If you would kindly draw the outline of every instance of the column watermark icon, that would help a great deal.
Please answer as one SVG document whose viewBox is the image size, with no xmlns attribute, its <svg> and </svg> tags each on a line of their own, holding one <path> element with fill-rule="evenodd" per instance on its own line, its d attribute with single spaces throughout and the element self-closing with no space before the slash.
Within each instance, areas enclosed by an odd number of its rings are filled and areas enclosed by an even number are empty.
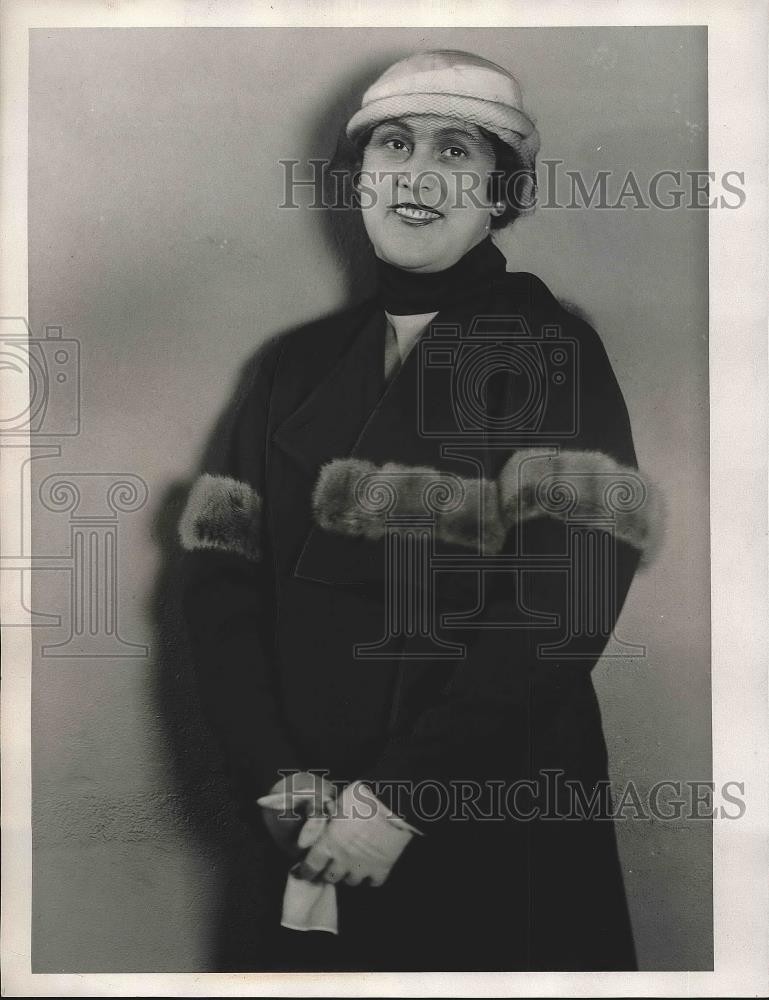
<svg viewBox="0 0 769 1000">
<path fill-rule="evenodd" d="M 81 346 L 77 339 L 65 336 L 61 325 L 47 325 L 44 337 L 35 338 L 24 317 L 0 317 L 0 373 L 6 389 L 0 423 L 0 445 L 6 490 L 17 498 L 18 522 L 5 524 L 0 567 L 7 600 L 5 627 L 26 627 L 62 630 L 62 640 L 41 645 L 41 656 L 80 657 L 148 657 L 149 647 L 119 635 L 120 521 L 146 504 L 149 492 L 144 479 L 132 472 L 53 472 L 44 479 L 36 493 L 29 488 L 33 470 L 45 461 L 60 464 L 67 442 L 82 435 Z M 68 575 L 69 607 L 53 609 L 33 607 L 32 578 L 44 571 Z M 39 551 L 31 530 L 46 515 L 68 515 L 69 548 L 63 553 Z"/>
</svg>

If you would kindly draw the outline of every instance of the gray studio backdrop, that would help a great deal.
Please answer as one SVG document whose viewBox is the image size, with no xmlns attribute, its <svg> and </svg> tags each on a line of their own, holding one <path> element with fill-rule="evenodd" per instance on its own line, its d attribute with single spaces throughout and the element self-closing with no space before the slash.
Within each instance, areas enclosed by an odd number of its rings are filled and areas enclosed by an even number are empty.
<svg viewBox="0 0 769 1000">
<path fill-rule="evenodd" d="M 702 28 L 480 29 L 35 29 L 30 40 L 29 219 L 30 325 L 49 361 L 50 392 L 69 394 L 48 408 L 32 460 L 36 627 L 33 636 L 33 972 L 205 971 L 231 848 L 245 835 L 226 800 L 196 706 L 178 610 L 174 571 L 175 525 L 191 479 L 248 361 L 264 339 L 361 297 L 331 241 L 323 212 L 282 210 L 282 160 L 329 156 L 337 129 L 365 85 L 390 62 L 417 49 L 443 47 L 471 50 L 514 70 L 542 133 L 542 155 L 593 177 L 600 169 L 649 179 L 657 170 L 707 170 L 706 29 Z M 667 539 L 657 564 L 635 580 L 618 627 L 622 639 L 647 645 L 647 657 L 601 662 L 595 672 L 615 779 L 647 788 L 659 780 L 708 780 L 711 775 L 709 605 L 707 211 L 620 210 L 540 210 L 502 238 L 510 269 L 532 271 L 589 315 L 603 339 L 627 399 L 640 463 L 663 485 L 670 506 Z M 620 823 L 621 850 L 642 969 L 704 969 L 712 965 L 711 823 L 700 821 Z"/>
</svg>

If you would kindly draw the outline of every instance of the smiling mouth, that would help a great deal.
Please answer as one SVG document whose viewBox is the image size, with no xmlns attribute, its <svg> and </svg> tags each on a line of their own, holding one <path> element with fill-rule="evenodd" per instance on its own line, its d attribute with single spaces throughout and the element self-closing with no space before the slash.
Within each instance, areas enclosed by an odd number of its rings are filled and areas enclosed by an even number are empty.
<svg viewBox="0 0 769 1000">
<path fill-rule="evenodd" d="M 423 208 L 413 204 L 401 204 L 393 207 L 394 213 L 404 219 L 416 222 L 429 222 L 443 217 L 441 213 L 431 209 Z"/>
</svg>

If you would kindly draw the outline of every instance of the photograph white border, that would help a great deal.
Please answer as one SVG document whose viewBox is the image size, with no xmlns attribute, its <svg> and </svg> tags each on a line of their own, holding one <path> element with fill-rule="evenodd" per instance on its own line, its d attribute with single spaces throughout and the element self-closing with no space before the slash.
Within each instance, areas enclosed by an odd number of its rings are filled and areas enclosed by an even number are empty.
<svg viewBox="0 0 769 1000">
<path fill-rule="evenodd" d="M 5 996 L 298 996 L 760 996 L 769 993 L 769 801 L 767 665 L 769 642 L 769 603 L 767 599 L 767 447 L 769 420 L 767 401 L 767 57 L 769 14 L 764 0 L 631 2 L 519 0 L 481 3 L 393 2 L 327 0 L 323 3 L 143 0 L 7 0 L 0 9 L 0 142 L 0 316 L 27 316 L 27 124 L 28 30 L 33 27 L 379 26 L 410 27 L 708 25 L 709 169 L 719 176 L 730 169 L 744 172 L 745 201 L 739 210 L 710 212 L 710 396 L 713 779 L 717 788 L 729 781 L 745 781 L 746 814 L 738 821 L 714 820 L 714 971 L 650 973 L 327 973 L 31 975 L 30 968 L 31 893 L 30 694 L 31 640 L 27 628 L 3 628 L 2 726 L 2 846 L 3 880 L 0 952 Z M 4 525 L 19 523 L 23 499 L 0 480 L 0 552 Z M 10 391 L 0 404 L 4 412 L 18 412 L 27 402 Z"/>
</svg>

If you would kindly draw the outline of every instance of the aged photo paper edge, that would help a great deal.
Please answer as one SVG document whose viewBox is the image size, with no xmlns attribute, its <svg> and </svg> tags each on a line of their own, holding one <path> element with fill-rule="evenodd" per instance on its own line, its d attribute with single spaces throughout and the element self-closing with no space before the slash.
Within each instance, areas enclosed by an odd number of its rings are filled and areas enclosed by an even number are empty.
<svg viewBox="0 0 769 1000">
<path fill-rule="evenodd" d="M 10 0 L 1 7 L 2 177 L 0 316 L 27 316 L 27 33 L 30 27 L 190 27 L 294 25 L 415 27 L 419 26 L 708 25 L 710 171 L 744 170 L 747 199 L 740 210 L 710 212 L 710 361 L 713 782 L 744 781 L 747 811 L 739 821 L 714 821 L 714 868 L 715 968 L 714 972 L 569 973 L 255 974 L 31 975 L 29 962 L 31 897 L 30 684 L 31 642 L 27 628 L 3 628 L 2 741 L 2 954 L 4 995 L 58 996 L 123 995 L 321 996 L 474 995 L 597 996 L 764 995 L 768 987 L 769 952 L 767 764 L 767 652 L 769 633 L 767 598 L 767 154 L 767 4 L 763 2 L 552 3 L 516 2 L 456 5 L 421 2 L 387 4 L 328 2 L 323 7 L 297 3 L 68 2 Z M 24 497 L 11 493 L 2 479 L 2 524 L 19 524 Z M 30 524 L 24 523 L 23 551 L 30 552 Z M 7 397 L 2 406 L 18 413 L 19 399 Z"/>
</svg>

